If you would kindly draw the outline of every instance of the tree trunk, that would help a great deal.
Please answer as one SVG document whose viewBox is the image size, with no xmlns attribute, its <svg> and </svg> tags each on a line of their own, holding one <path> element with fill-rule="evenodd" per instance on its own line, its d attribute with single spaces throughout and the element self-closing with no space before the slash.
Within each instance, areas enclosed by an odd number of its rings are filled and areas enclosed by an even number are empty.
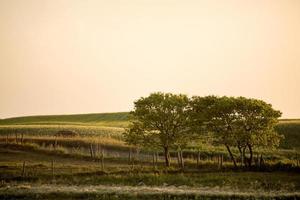
<svg viewBox="0 0 300 200">
<path fill-rule="evenodd" d="M 164 151 L 165 163 L 166 167 L 169 167 L 170 165 L 170 160 L 169 147 L 164 147 Z"/>
<path fill-rule="evenodd" d="M 245 154 L 245 152 L 246 148 L 244 147 L 242 151 L 242 162 L 244 166 L 246 166 L 245 159 L 246 159 Z"/>
<path fill-rule="evenodd" d="M 249 168 L 253 167 L 252 166 L 252 162 L 253 156 L 252 146 L 249 144 L 247 144 L 249 151 L 250 157 L 249 155 L 248 164 Z"/>
<path fill-rule="evenodd" d="M 240 162 L 241 168 L 243 166 L 244 162 L 244 157 L 242 149 L 243 148 L 239 145 L 237 145 L 240 155 Z"/>
<path fill-rule="evenodd" d="M 236 161 L 231 151 L 229 146 L 227 145 L 225 145 L 230 156 L 235 168 L 237 168 L 237 167 Z"/>
</svg>

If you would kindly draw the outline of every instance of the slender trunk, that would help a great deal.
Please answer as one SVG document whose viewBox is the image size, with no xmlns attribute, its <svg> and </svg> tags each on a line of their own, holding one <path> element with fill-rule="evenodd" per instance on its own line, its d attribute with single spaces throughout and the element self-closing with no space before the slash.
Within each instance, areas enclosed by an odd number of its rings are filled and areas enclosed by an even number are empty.
<svg viewBox="0 0 300 200">
<path fill-rule="evenodd" d="M 235 168 L 237 168 L 237 167 L 236 161 L 231 151 L 229 146 L 227 145 L 225 145 L 230 156 Z"/>
<path fill-rule="evenodd" d="M 248 164 L 249 168 L 253 167 L 252 166 L 252 162 L 253 156 L 252 146 L 249 144 L 247 144 L 249 151 L 250 157 L 249 155 Z"/>
<path fill-rule="evenodd" d="M 167 146 L 164 147 L 164 151 L 165 163 L 166 167 L 169 167 L 170 165 L 170 160 L 169 147 Z"/>
<path fill-rule="evenodd" d="M 246 151 L 246 147 L 244 147 L 242 151 L 242 161 L 244 165 L 245 167 L 246 165 L 246 157 L 245 153 Z"/>
<path fill-rule="evenodd" d="M 243 166 L 243 156 L 242 147 L 239 145 L 237 145 L 240 155 L 240 165 Z"/>
</svg>

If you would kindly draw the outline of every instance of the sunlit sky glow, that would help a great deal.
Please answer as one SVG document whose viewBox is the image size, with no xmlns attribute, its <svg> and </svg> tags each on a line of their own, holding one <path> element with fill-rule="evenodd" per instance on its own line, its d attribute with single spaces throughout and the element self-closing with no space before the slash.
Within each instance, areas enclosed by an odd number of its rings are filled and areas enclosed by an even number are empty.
<svg viewBox="0 0 300 200">
<path fill-rule="evenodd" d="M 128 111 L 133 108 L 133 101 L 140 97 L 156 91 L 179 93 L 184 93 L 190 95 L 215 95 L 244 96 L 262 99 L 270 103 L 277 109 L 282 110 L 284 118 L 300 118 L 300 0 L 204 0 L 105 0 L 0 0 L 0 118 L 29 115 L 111 112 Z"/>
</svg>

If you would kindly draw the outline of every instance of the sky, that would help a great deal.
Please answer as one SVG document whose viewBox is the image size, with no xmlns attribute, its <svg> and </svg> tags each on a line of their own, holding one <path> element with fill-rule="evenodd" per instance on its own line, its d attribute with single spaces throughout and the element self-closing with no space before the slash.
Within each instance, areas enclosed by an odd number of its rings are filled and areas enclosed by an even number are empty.
<svg viewBox="0 0 300 200">
<path fill-rule="evenodd" d="M 283 111 L 283 118 L 300 118 L 300 0 L 132 0 L 0 0 L 0 118 L 35 115 L 112 112 L 131 111 L 135 100 L 152 92 L 162 92 L 183 93 L 190 96 L 197 95 L 242 96 L 261 99 L 272 104 L 274 108 Z"/>
</svg>

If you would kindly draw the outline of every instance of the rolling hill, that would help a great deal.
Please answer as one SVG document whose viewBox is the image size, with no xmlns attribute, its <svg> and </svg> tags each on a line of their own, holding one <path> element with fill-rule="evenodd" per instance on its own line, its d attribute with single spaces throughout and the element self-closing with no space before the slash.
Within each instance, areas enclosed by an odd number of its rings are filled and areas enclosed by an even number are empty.
<svg viewBox="0 0 300 200">
<path fill-rule="evenodd" d="M 34 116 L 21 117 L 9 118 L 0 120 L 0 125 L 79 125 L 112 127 L 116 127 L 123 128 L 127 126 L 129 122 L 130 114 L 127 112 L 120 112 L 116 113 L 102 113 L 84 114 L 62 115 L 56 115 Z M 285 137 L 280 146 L 287 149 L 296 148 L 300 148 L 300 119 L 281 119 L 279 123 L 276 127 L 276 129 L 279 133 L 284 135 Z"/>
<path fill-rule="evenodd" d="M 53 124 L 84 125 L 98 125 L 103 126 L 122 127 L 126 127 L 128 123 L 129 117 L 129 113 L 127 112 L 120 112 L 116 113 L 101 113 L 83 114 L 61 115 L 51 115 L 37 116 L 33 116 L 17 117 L 4 119 L 0 120 L 0 125 L 46 125 Z"/>
</svg>

